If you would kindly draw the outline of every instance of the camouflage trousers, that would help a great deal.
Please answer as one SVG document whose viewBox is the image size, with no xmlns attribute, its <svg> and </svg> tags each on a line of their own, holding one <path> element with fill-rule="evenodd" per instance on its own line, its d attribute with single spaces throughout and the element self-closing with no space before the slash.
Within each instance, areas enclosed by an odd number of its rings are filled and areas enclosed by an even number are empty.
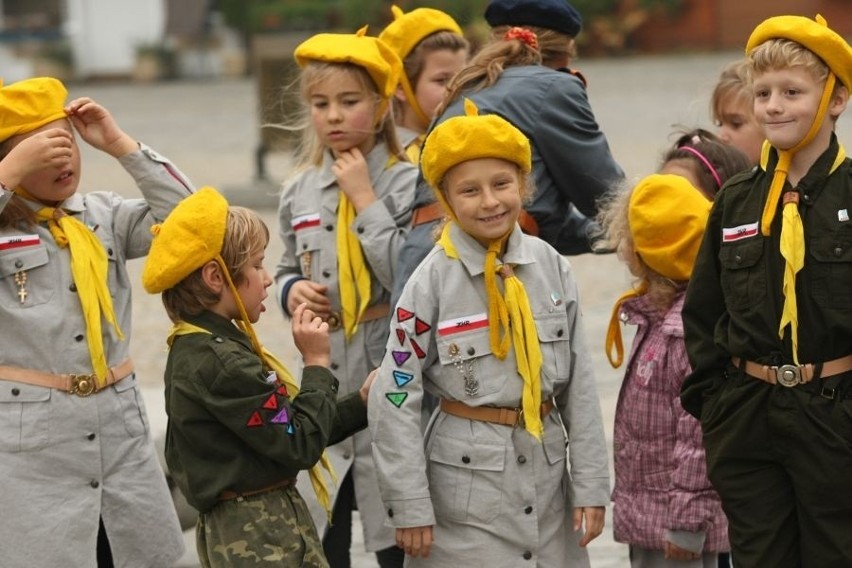
<svg viewBox="0 0 852 568">
<path fill-rule="evenodd" d="M 248 567 L 329 568 L 312 518 L 306 505 L 294 486 L 255 495 L 221 502 L 209 512 L 199 516 L 196 532 L 196 542 L 199 558 L 204 568 Z"/>
</svg>

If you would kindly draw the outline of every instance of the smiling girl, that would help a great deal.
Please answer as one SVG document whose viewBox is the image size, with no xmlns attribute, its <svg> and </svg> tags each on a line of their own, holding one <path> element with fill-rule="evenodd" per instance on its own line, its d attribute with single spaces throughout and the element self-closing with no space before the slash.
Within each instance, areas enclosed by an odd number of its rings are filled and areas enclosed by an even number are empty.
<svg viewBox="0 0 852 568">
<path fill-rule="evenodd" d="M 289 315 L 302 303 L 325 320 L 331 329 L 331 368 L 340 381 L 340 394 L 356 391 L 369 371 L 380 364 L 387 335 L 387 319 L 396 259 L 410 219 L 416 171 L 402 153 L 389 112 L 391 98 L 399 81 L 401 62 L 394 52 L 377 38 L 365 36 L 366 27 L 355 34 L 317 34 L 297 47 L 295 57 L 302 69 L 300 89 L 309 124 L 304 132 L 302 170 L 284 185 L 279 208 L 280 234 L 285 247 L 276 272 L 281 307 Z M 394 547 L 393 531 L 385 526 L 370 449 L 370 435 L 363 431 L 328 450 L 341 481 L 338 492 L 333 495 L 334 508 L 330 530 L 326 512 L 312 502 L 312 508 L 331 566 L 348 566 L 352 505 L 356 501 L 364 528 L 364 540 L 368 551 L 377 551 L 381 566 L 401 566 L 402 553 Z"/>
</svg>

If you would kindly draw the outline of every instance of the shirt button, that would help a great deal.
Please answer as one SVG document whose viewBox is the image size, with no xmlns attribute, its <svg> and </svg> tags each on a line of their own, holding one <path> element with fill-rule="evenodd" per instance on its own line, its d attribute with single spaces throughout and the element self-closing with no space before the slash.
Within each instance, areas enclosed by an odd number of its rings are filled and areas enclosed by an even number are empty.
<svg viewBox="0 0 852 568">
<path fill-rule="evenodd" d="M 834 254 L 836 257 L 840 257 L 841 256 L 843 252 L 843 248 L 839 246 L 836 246 L 834 250 Z"/>
<path fill-rule="evenodd" d="M 529 551 L 525 551 L 522 556 L 525 560 L 530 560 L 532 557 L 532 553 Z"/>
<path fill-rule="evenodd" d="M 96 439 L 96 434 L 94 433 L 90 433 L 86 436 L 89 441 L 92 441 Z"/>
<path fill-rule="evenodd" d="M 531 506 L 527 506 L 526 508 L 525 506 L 524 513 L 527 514 L 531 514 L 533 510 L 533 507 Z"/>
<path fill-rule="evenodd" d="M 564 334 L 564 330 L 563 329 L 559 329 L 557 332 L 556 336 L 562 338 Z"/>
<path fill-rule="evenodd" d="M 302 248 L 303 250 L 307 250 L 308 246 L 308 244 L 307 243 L 303 243 Z"/>
<path fill-rule="evenodd" d="M 740 264 L 742 261 L 742 257 L 740 254 L 736 254 L 734 259 L 737 264 Z"/>
<path fill-rule="evenodd" d="M 109 256 L 113 256 L 113 249 L 108 247 L 107 252 Z"/>
<path fill-rule="evenodd" d="M 69 291 L 70 291 L 76 294 L 77 290 L 76 284 L 72 283 L 69 287 Z"/>
<path fill-rule="evenodd" d="M 804 194 L 803 193 L 802 198 L 805 202 L 810 202 L 811 198 L 809 194 Z"/>
<path fill-rule="evenodd" d="M 23 261 L 19 259 L 15 261 L 15 267 L 17 268 L 21 268 L 23 265 Z"/>
<path fill-rule="evenodd" d="M 528 459 L 524 456 L 522 455 L 517 457 L 517 462 L 521 464 L 525 464 L 527 460 Z"/>
<path fill-rule="evenodd" d="M 20 392 L 19 388 L 16 387 L 11 389 L 11 394 L 14 396 L 19 396 Z"/>
<path fill-rule="evenodd" d="M 474 347 L 470 347 L 467 349 L 467 353 L 470 357 L 471 356 L 475 355 L 476 351 Z"/>
<path fill-rule="evenodd" d="M 84 335 L 83 334 L 79 334 L 74 337 L 75 341 L 79 342 L 83 341 L 84 337 Z"/>
<path fill-rule="evenodd" d="M 222 337 L 216 336 L 214 339 L 214 341 L 221 344 L 224 343 L 224 339 Z"/>
<path fill-rule="evenodd" d="M 99 483 L 97 480 L 92 480 L 90 483 L 90 487 L 92 487 L 94 489 L 98 488 L 100 484 Z"/>
<path fill-rule="evenodd" d="M 325 270 L 323 271 L 322 272 L 322 276 L 325 278 L 330 278 L 331 276 L 331 275 L 330 271 L 326 270 Z"/>
<path fill-rule="evenodd" d="M 359 234 L 363 234 L 365 230 L 364 227 L 359 226 L 359 227 L 356 229 Z"/>
<path fill-rule="evenodd" d="M 332 224 L 329 224 L 325 226 L 325 230 L 329 231 L 329 232 L 333 231 L 334 227 Z"/>
<path fill-rule="evenodd" d="M 347 452 L 343 454 L 343 458 L 346 460 L 350 459 L 351 457 L 351 453 Z"/>
<path fill-rule="evenodd" d="M 465 464 L 469 464 L 471 460 L 469 456 L 466 455 L 462 457 L 461 461 Z"/>
<path fill-rule="evenodd" d="M 389 517 L 393 518 L 392 517 L 394 516 L 394 512 L 393 509 L 388 509 L 387 513 Z"/>
<path fill-rule="evenodd" d="M 336 363 L 331 363 L 330 368 L 333 370 L 337 370 L 339 367 L 340 366 Z"/>
</svg>

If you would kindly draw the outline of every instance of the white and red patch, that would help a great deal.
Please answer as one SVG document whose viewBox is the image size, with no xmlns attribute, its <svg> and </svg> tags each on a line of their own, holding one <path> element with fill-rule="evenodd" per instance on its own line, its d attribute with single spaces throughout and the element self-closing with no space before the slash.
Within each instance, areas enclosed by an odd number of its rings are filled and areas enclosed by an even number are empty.
<svg viewBox="0 0 852 568">
<path fill-rule="evenodd" d="M 0 251 L 15 249 L 38 245 L 41 243 L 39 235 L 35 234 L 29 235 L 19 235 L 0 237 Z"/>
<path fill-rule="evenodd" d="M 291 226 L 295 232 L 308 228 L 319 226 L 321 222 L 319 213 L 296 216 L 291 221 Z"/>
<path fill-rule="evenodd" d="M 445 320 L 438 323 L 438 333 L 442 336 L 446 336 L 454 334 L 488 327 L 488 318 L 486 313 L 482 313 L 453 319 Z"/>
<path fill-rule="evenodd" d="M 757 235 L 759 223 L 755 222 L 753 223 L 745 224 L 740 226 L 722 229 L 722 242 L 733 242 L 744 239 L 753 237 Z"/>
</svg>

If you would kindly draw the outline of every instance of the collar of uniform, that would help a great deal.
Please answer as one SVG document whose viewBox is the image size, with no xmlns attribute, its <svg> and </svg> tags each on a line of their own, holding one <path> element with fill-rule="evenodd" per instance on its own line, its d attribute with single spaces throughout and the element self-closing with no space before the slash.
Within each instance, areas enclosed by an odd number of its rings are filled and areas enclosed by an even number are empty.
<svg viewBox="0 0 852 568">
<path fill-rule="evenodd" d="M 374 147 L 365 157 L 367 163 L 370 180 L 375 181 L 379 176 L 388 166 L 388 162 L 389 158 L 386 145 L 382 142 L 377 142 Z M 325 150 L 323 154 L 323 161 L 319 175 L 318 184 L 320 188 L 325 189 L 337 184 L 337 178 L 332 172 L 331 168 L 335 160 L 334 156 L 330 150 Z"/>
<path fill-rule="evenodd" d="M 252 348 L 250 341 L 246 334 L 236 327 L 232 321 L 208 310 L 207 310 L 196 316 L 190 316 L 185 318 L 187 322 L 191 324 L 209 331 L 213 335 L 237 341 L 244 345 L 251 350 Z"/>
<path fill-rule="evenodd" d="M 797 183 L 797 188 L 800 192 L 802 196 L 802 201 L 806 204 L 813 204 L 819 196 L 825 186 L 826 180 L 832 171 L 832 167 L 840 150 L 840 146 L 836 136 L 833 132 L 828 147 L 817 159 L 802 179 Z"/>
<path fill-rule="evenodd" d="M 463 231 L 456 223 L 452 223 L 450 229 L 450 236 L 459 256 L 459 260 L 463 263 L 471 276 L 481 275 L 484 271 L 484 266 L 486 249 L 475 239 Z M 535 262 L 534 255 L 519 226 L 516 224 L 508 239 L 505 255 L 501 258 L 501 263 L 516 265 L 523 265 Z"/>
<path fill-rule="evenodd" d="M 413 130 L 406 127 L 400 126 L 396 126 L 396 131 L 398 139 L 402 148 L 407 148 L 407 146 L 416 140 L 420 134 Z"/>
<path fill-rule="evenodd" d="M 59 205 L 59 207 L 67 212 L 74 214 L 75 213 L 83 213 L 86 209 L 84 197 L 80 193 L 75 193 Z M 26 200 L 24 200 L 27 206 L 34 211 L 41 209 L 48 206 L 42 203 Z"/>
</svg>

